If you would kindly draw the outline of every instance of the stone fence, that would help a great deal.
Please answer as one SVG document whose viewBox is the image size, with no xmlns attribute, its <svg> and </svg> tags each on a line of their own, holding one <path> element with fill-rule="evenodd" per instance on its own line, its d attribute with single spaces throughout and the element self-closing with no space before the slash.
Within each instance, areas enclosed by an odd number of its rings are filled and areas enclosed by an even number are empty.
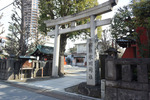
<svg viewBox="0 0 150 100">
<path fill-rule="evenodd" d="M 105 62 L 106 63 L 105 74 L 106 81 L 105 86 L 106 90 L 105 95 L 105 100 L 150 100 L 150 86 L 149 82 L 150 76 L 150 60 L 149 58 L 129 59 L 119 59 L 107 58 Z"/>
<path fill-rule="evenodd" d="M 14 80 L 21 79 L 21 68 L 24 62 L 23 60 L 16 60 L 12 59 L 8 59 L 6 60 L 0 60 L 0 79 L 5 80 Z M 41 76 L 41 74 L 42 72 L 44 76 L 49 76 L 51 75 L 52 65 L 52 61 L 41 61 L 33 60 L 32 63 L 33 77 Z M 25 71 L 24 69 L 23 74 L 23 78 L 28 78 L 32 77 L 30 75 L 31 71 Z"/>
<path fill-rule="evenodd" d="M 13 73 L 14 69 L 14 65 L 13 67 L 14 63 L 14 61 L 12 60 L 0 60 L 0 79 L 7 80 L 7 79 L 10 80 L 14 78 L 13 74 L 14 72 Z"/>
</svg>

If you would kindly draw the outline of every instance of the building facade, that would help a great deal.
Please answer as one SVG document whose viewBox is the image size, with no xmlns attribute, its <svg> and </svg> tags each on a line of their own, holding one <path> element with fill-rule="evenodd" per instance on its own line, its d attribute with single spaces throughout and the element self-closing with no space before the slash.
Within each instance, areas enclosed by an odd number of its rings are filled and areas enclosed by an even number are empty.
<svg viewBox="0 0 150 100">
<path fill-rule="evenodd" d="M 36 33 L 37 33 L 38 23 L 38 19 L 39 11 L 38 6 L 39 0 L 23 0 L 23 3 L 24 7 L 23 5 L 24 9 L 23 7 L 24 19 L 24 24 L 26 28 L 26 30 L 30 35 Z"/>
<path fill-rule="evenodd" d="M 74 58 L 72 62 L 72 65 L 77 66 L 86 66 L 87 59 L 86 58 L 86 51 L 87 53 L 86 49 L 87 51 L 86 46 L 86 42 L 82 42 L 84 43 L 78 43 L 74 44 L 77 46 L 77 53 L 75 53 L 73 54 L 73 58 Z"/>
</svg>

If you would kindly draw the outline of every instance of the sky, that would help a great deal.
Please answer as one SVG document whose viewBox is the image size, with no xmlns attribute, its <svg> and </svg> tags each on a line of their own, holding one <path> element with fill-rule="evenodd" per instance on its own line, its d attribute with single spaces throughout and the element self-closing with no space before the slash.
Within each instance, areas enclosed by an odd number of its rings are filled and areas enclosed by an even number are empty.
<svg viewBox="0 0 150 100">
<path fill-rule="evenodd" d="M 102 15 L 102 19 L 111 18 L 113 17 L 118 8 L 122 7 L 129 4 L 131 0 L 118 0 L 118 4 L 115 6 L 114 6 L 112 11 Z M 98 0 L 99 4 L 103 3 L 109 0 Z"/>
<path fill-rule="evenodd" d="M 3 25 L 4 24 L 3 26 L 5 30 L 5 33 L 1 36 L 5 36 L 9 33 L 8 29 L 9 23 L 7 22 L 11 22 L 11 17 L 12 13 L 13 5 L 10 6 L 5 9 L 1 11 L 0 12 L 1 15 L 3 12 L 3 17 L 0 21 Z M 102 19 L 112 18 L 119 7 L 121 7 L 130 3 L 131 0 L 118 0 L 118 4 L 114 7 L 113 6 L 113 11 L 109 12 L 110 13 L 104 14 L 102 15 Z M 15 0 L 0 0 L 0 9 L 1 9 L 6 6 L 13 2 Z M 68 45 L 67 43 L 66 49 L 70 48 L 74 46 L 73 44 L 74 43 L 69 40 L 68 41 Z M 101 4 L 109 0 L 98 0 L 99 4 Z M 107 26 L 102 27 L 104 28 Z M 75 42 L 76 44 L 76 41 Z"/>
<path fill-rule="evenodd" d="M 7 36 L 5 35 L 9 32 L 7 31 L 8 29 L 9 23 L 7 22 L 11 22 L 11 17 L 12 13 L 13 5 L 10 6 L 5 9 L 1 11 L 0 12 L 1 15 L 3 12 L 3 16 L 1 20 L 0 21 L 3 25 L 4 24 L 3 26 L 5 30 L 5 34 L 4 32 L 3 36 Z M 1 9 L 6 6 L 13 2 L 15 0 L 0 0 L 0 9 Z"/>
</svg>

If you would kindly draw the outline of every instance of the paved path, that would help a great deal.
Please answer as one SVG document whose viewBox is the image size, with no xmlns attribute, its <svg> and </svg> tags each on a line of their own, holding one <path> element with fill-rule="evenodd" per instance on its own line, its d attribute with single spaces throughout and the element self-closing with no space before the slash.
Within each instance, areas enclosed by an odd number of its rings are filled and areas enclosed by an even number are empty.
<svg viewBox="0 0 150 100">
<path fill-rule="evenodd" d="M 65 77 L 53 79 L 38 81 L 24 82 L 26 83 L 22 82 L 10 81 L 7 83 L 13 83 L 11 84 L 17 87 L 18 85 L 21 88 L 25 88 L 23 89 L 29 90 L 33 92 L 42 94 L 48 96 L 60 99 L 61 100 L 102 100 L 100 99 L 94 98 L 77 94 L 65 92 L 64 89 L 78 84 L 82 82 L 85 82 L 86 80 L 86 67 L 79 67 L 65 66 L 65 70 L 64 70 L 66 74 Z M 35 100 L 33 99 L 27 99 L 30 100 Z M 41 100 L 47 100 L 45 99 L 41 98 L 43 99 Z"/>
<path fill-rule="evenodd" d="M 86 67 L 81 67 L 75 66 L 65 65 L 64 67 L 64 71 L 65 73 L 69 73 L 74 74 L 72 73 L 77 74 L 81 74 L 81 73 L 85 75 L 86 75 Z"/>
<path fill-rule="evenodd" d="M 73 86 L 78 84 L 82 82 L 85 82 L 86 80 L 86 67 L 79 67 L 65 66 L 65 70 L 64 70 L 66 74 L 65 77 L 60 78 L 56 79 L 54 79 L 42 81 L 31 82 L 27 83 L 28 85 L 35 86 L 47 89 L 55 90 L 60 91 L 64 91 L 65 88 Z"/>
<path fill-rule="evenodd" d="M 12 85 L 2 82 L 0 82 L 0 100 L 59 100 L 61 99 L 52 98 L 54 97 L 47 96 L 33 92 L 19 88 L 11 86 Z"/>
</svg>

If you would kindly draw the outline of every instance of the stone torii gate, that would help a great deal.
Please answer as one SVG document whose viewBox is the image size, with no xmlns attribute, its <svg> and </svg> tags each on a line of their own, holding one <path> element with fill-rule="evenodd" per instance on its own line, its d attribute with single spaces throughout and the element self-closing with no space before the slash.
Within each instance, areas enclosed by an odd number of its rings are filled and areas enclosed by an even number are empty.
<svg viewBox="0 0 150 100">
<path fill-rule="evenodd" d="M 99 20 L 95 20 L 96 16 L 99 15 L 112 11 L 113 6 L 114 6 L 117 4 L 118 0 L 110 0 L 104 3 L 94 7 L 86 10 L 79 13 L 78 13 L 71 15 L 60 18 L 53 20 L 49 20 L 45 21 L 47 27 L 51 27 L 55 26 L 55 30 L 51 32 L 48 32 L 48 36 L 55 35 L 54 50 L 52 72 L 52 76 L 54 77 L 58 77 L 59 58 L 59 53 L 60 39 L 60 35 L 63 34 L 75 31 L 86 29 L 90 28 L 91 32 L 91 38 L 88 40 L 87 45 L 87 84 L 90 85 L 95 85 L 97 84 L 96 79 L 96 67 L 98 67 L 97 64 L 96 64 L 99 58 L 95 52 L 96 48 L 95 49 L 96 43 L 95 39 L 96 40 L 95 36 L 97 35 L 97 27 L 100 26 L 106 25 L 111 23 L 111 19 Z M 76 21 L 83 19 L 89 18 L 90 16 L 90 23 L 85 24 L 76 26 Z M 67 24 L 70 23 L 71 23 L 71 27 L 69 28 L 63 29 L 59 29 L 60 24 L 61 25 Z"/>
</svg>

